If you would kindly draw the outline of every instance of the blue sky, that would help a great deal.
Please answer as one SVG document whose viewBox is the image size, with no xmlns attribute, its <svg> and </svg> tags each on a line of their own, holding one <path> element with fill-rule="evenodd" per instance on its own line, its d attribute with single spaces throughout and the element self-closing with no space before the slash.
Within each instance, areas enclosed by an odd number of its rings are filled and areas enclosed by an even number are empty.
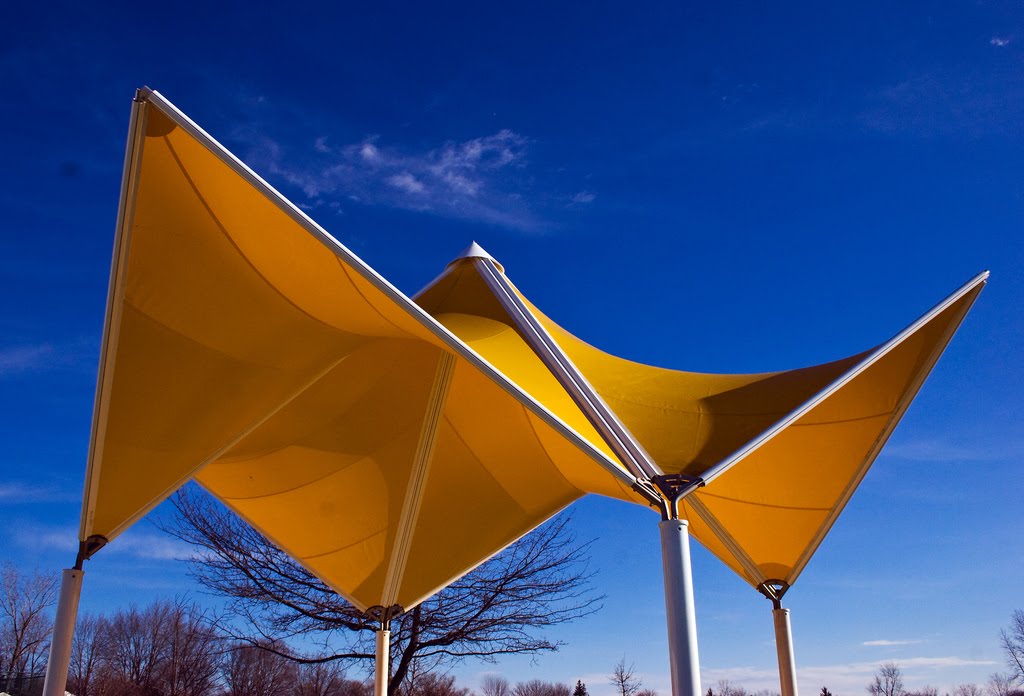
<svg viewBox="0 0 1024 696">
<path fill-rule="evenodd" d="M 982 268 L 992 269 L 992 281 L 842 517 L 789 596 L 802 690 L 860 694 L 879 660 L 899 660 L 911 687 L 984 680 L 1002 666 L 996 632 L 1024 602 L 1021 519 L 1024 303 L 1024 168 L 1024 10 L 1019 2 L 695 4 L 376 4 L 361 6 L 294 2 L 274 11 L 247 4 L 53 3 L 0 8 L 0 288 L 1 505 L 10 535 L 1 556 L 42 570 L 71 562 L 130 98 L 144 83 L 161 91 L 397 286 L 413 294 L 474 238 L 495 255 L 530 298 L 567 328 L 613 353 L 658 365 L 704 371 L 764 371 L 827 361 L 884 341 Z M 598 696 L 614 663 L 624 655 L 662 695 L 668 690 L 655 517 L 645 510 L 594 498 L 579 505 L 575 523 L 581 536 L 596 538 L 593 560 L 606 607 L 559 634 L 570 643 L 559 656 L 459 668 L 467 683 L 491 668 L 511 678 L 585 679 Z M 702 549 L 694 557 L 704 684 L 726 677 L 755 689 L 776 684 L 769 604 Z M 93 611 L 188 590 L 179 548 L 143 523 L 89 563 L 83 609 Z"/>
</svg>

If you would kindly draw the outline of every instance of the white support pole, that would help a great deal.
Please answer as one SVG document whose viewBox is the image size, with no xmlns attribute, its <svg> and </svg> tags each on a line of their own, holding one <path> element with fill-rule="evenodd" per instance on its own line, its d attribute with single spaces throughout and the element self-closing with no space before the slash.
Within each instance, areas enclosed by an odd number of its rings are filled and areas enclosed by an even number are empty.
<svg viewBox="0 0 1024 696">
<path fill-rule="evenodd" d="M 43 690 L 43 696 L 64 696 L 69 668 L 74 630 L 76 621 L 84 571 L 80 569 L 65 569 L 62 574 L 62 578 Z"/>
<path fill-rule="evenodd" d="M 671 519 L 662 521 L 659 525 L 661 541 L 673 696 L 701 696 L 701 690 L 692 576 L 689 543 L 688 524 L 686 520 Z"/>
<path fill-rule="evenodd" d="M 390 672 L 389 658 L 390 644 L 390 630 L 380 628 L 376 633 L 375 671 L 374 686 L 374 696 L 387 696 Z"/>
<path fill-rule="evenodd" d="M 779 606 L 773 609 L 773 617 L 780 678 L 781 696 L 798 696 L 795 661 L 790 619 L 790 610 Z"/>
</svg>

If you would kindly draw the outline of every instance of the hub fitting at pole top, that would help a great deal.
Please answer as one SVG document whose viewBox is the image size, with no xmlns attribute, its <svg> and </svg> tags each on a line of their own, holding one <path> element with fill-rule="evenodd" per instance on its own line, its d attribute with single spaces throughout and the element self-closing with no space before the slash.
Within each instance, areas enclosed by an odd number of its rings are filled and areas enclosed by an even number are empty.
<svg viewBox="0 0 1024 696">
<path fill-rule="evenodd" d="M 403 613 L 404 609 L 401 605 L 395 604 L 387 607 L 376 605 L 367 608 L 364 614 L 368 619 L 378 623 L 380 630 L 387 630 L 391 620 Z"/>
<path fill-rule="evenodd" d="M 655 486 L 661 497 L 660 503 L 663 520 L 674 520 L 679 519 L 678 504 L 680 499 L 696 488 L 706 485 L 703 479 L 679 473 L 652 476 L 650 480 Z"/>
<path fill-rule="evenodd" d="M 790 587 L 789 583 L 781 580 L 766 580 L 757 587 L 758 591 L 770 600 L 773 604 L 773 609 L 782 609 L 781 599 Z"/>
<path fill-rule="evenodd" d="M 74 567 L 75 570 L 82 570 L 84 561 L 89 559 L 108 543 L 108 539 L 100 535 L 92 535 L 85 540 L 79 542 L 79 548 Z"/>
</svg>

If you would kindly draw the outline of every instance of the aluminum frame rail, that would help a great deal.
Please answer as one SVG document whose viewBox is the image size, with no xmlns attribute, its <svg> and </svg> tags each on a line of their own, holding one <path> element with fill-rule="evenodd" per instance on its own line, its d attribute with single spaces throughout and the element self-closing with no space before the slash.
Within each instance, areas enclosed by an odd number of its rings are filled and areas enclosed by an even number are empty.
<svg viewBox="0 0 1024 696">
<path fill-rule="evenodd" d="M 519 332 L 564 388 L 607 444 L 638 480 L 634 488 L 649 501 L 659 505 L 663 518 L 659 526 L 662 555 L 672 689 L 674 696 L 701 696 L 700 672 L 688 524 L 678 516 L 678 499 L 697 488 L 693 480 L 675 476 L 667 477 L 637 440 L 605 402 L 526 305 L 490 257 L 473 255 L 471 259 L 492 292 L 513 321 Z"/>
</svg>

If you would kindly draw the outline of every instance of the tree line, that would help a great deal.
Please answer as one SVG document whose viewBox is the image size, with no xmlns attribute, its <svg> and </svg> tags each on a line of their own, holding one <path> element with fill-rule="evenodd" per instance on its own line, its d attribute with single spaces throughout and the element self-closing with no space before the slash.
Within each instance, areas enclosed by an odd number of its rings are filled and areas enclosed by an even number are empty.
<svg viewBox="0 0 1024 696">
<path fill-rule="evenodd" d="M 83 614 L 79 617 L 72 648 L 67 690 L 76 696 L 373 696 L 372 680 L 349 677 L 342 661 L 306 662 L 288 659 L 286 645 L 235 640 L 231 631 L 222 630 L 218 617 L 195 602 L 180 599 L 157 601 L 146 606 L 121 608 L 108 615 Z M 39 574 L 20 577 L 13 566 L 6 566 L 2 575 L 29 611 L 18 612 L 19 623 L 7 623 L 2 634 L 3 658 L 4 692 L 15 695 L 39 693 L 48 644 L 49 616 L 43 611 L 53 605 L 55 582 Z M 485 675 L 476 691 L 458 684 L 454 676 L 443 672 L 414 668 L 407 674 L 398 691 L 400 696 L 589 696 L 582 680 L 574 686 L 535 679 L 513 683 L 498 674 Z M 641 682 L 622 661 L 608 680 L 625 696 L 658 696 L 654 691 L 641 689 Z"/>
<path fill-rule="evenodd" d="M 159 601 L 144 608 L 120 609 L 110 616 L 85 616 L 79 621 L 69 673 L 68 690 L 76 696 L 372 696 L 373 688 L 371 680 L 349 677 L 342 661 L 297 662 L 283 655 L 283 646 L 265 645 L 236 641 L 220 628 L 210 612 L 185 601 Z M 458 685 L 452 675 L 441 672 L 413 670 L 402 683 L 399 696 L 471 696 L 471 690 Z M 478 696 L 570 696 L 569 686 L 533 680 L 512 685 L 501 677 L 491 677 L 482 683 Z"/>
<path fill-rule="evenodd" d="M 346 668 L 365 674 L 372 669 L 374 632 L 379 626 L 251 527 L 204 494 L 187 488 L 173 499 L 177 515 L 163 529 L 198 549 L 189 562 L 190 573 L 202 588 L 224 601 L 218 615 L 181 600 L 159 602 L 148 607 L 123 609 L 108 617 L 83 617 L 77 630 L 71 677 L 76 695 L 183 696 L 194 693 L 257 694 L 255 683 L 292 684 L 298 693 L 360 696 L 363 682 L 344 678 Z M 586 543 L 574 538 L 564 515 L 534 531 L 430 599 L 391 622 L 392 672 L 387 696 L 468 696 L 468 692 L 443 676 L 451 666 L 469 658 L 492 661 L 503 655 L 557 651 L 561 643 L 548 639 L 543 630 L 595 612 L 602 598 L 591 588 Z M 52 607 L 57 597 L 57 577 L 22 573 L 9 564 L 0 569 L 0 690 L 13 694 L 25 678 L 42 673 L 47 655 Z M 1024 612 L 1016 611 L 1000 637 L 1010 672 L 994 676 L 985 689 L 966 684 L 952 696 L 1024 696 L 1016 690 L 1024 683 Z M 536 681 L 496 687 L 480 696 L 570 696 L 570 688 Z M 620 696 L 650 696 L 623 659 L 609 679 Z M 910 694 L 889 670 L 868 687 L 872 696 L 939 696 L 928 691 Z M 708 691 L 707 696 L 773 696 L 766 693 L 750 694 L 724 680 Z M 280 688 L 266 693 L 293 693 Z"/>
<path fill-rule="evenodd" d="M 1001 643 L 1011 671 L 992 673 L 984 687 L 974 683 L 965 683 L 955 686 L 951 692 L 946 692 L 943 696 L 1024 696 L 1024 672 L 1013 656 L 1015 652 L 1019 655 L 1024 654 L 1024 613 L 1017 611 L 1014 615 L 1018 633 L 1014 636 L 1013 629 L 1001 631 Z M 912 691 L 905 688 L 901 668 L 897 662 L 890 661 L 880 665 L 872 680 L 866 688 L 870 696 L 940 696 L 938 688 L 928 685 Z M 823 688 L 820 696 L 831 696 L 827 689 Z"/>
</svg>

